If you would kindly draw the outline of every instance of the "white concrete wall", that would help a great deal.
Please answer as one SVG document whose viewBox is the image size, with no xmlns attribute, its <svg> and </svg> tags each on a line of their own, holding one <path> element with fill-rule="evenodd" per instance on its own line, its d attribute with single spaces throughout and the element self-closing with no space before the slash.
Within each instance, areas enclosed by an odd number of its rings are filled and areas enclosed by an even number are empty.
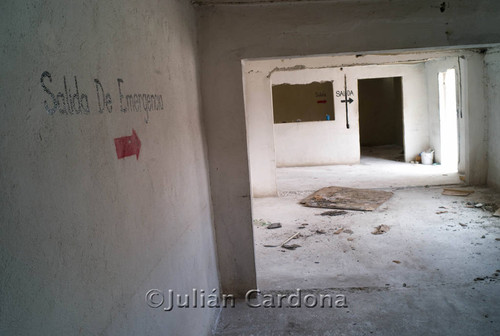
<svg viewBox="0 0 500 336">
<path fill-rule="evenodd" d="M 487 52 L 485 56 L 485 70 L 487 87 L 488 115 L 488 176 L 487 181 L 488 185 L 500 189 L 500 96 L 499 92 L 500 88 L 500 47 Z"/>
<path fill-rule="evenodd" d="M 218 287 L 218 280 L 206 155 L 200 117 L 195 14 L 188 1 L 173 0 L 81 1 L 7 1 L 0 3 L 0 45 L 2 64 L 0 72 L 0 307 L 0 335 L 209 335 L 216 309 L 179 309 L 171 312 L 149 308 L 145 301 L 146 291 L 152 288 L 188 293 L 195 287 L 209 291 Z M 52 97 L 41 87 L 41 76 L 46 70 L 52 77 L 42 79 L 50 92 L 65 95 L 63 77 L 72 95 L 76 91 L 73 79 L 77 77 L 80 100 L 87 94 L 90 114 L 49 114 L 44 105 L 45 100 L 49 110 L 54 107 Z M 117 78 L 123 79 L 122 93 L 154 93 L 162 96 L 163 109 L 150 111 L 148 123 L 145 110 L 121 112 Z M 118 160 L 113 139 L 132 134 L 133 128 L 143 144 L 138 159 L 134 156 Z M 99 113 L 94 79 L 98 79 L 112 101 L 112 111 Z"/>
<path fill-rule="evenodd" d="M 339 120 L 332 122 L 312 122 L 300 123 L 278 124 L 274 124 L 274 135 L 276 151 L 276 159 L 277 167 L 289 167 L 322 165 L 339 164 L 353 164 L 358 163 L 360 158 L 359 151 L 359 137 L 356 137 L 354 123 L 350 130 L 346 129 L 345 122 L 343 123 Z M 255 184 L 252 187 L 258 188 L 259 181 L 252 180 Z M 254 196 L 259 197 L 258 189 L 254 190 Z"/>
<path fill-rule="evenodd" d="M 293 71 L 281 70 L 273 72 L 270 77 L 272 85 L 284 83 L 295 84 L 304 84 L 316 81 L 333 81 L 335 120 L 327 122 L 314 122 L 279 124 L 274 124 L 274 135 L 276 162 L 276 167 L 307 166 L 334 164 L 338 163 L 351 164 L 359 162 L 359 128 L 357 122 L 357 110 L 351 107 L 350 117 L 352 121 L 349 129 L 346 128 L 345 106 L 340 103 L 341 98 L 336 98 L 335 91 L 344 91 L 344 84 L 343 73 L 337 68 L 313 69 L 319 65 L 314 57 L 313 58 L 296 59 L 297 64 L 307 69 Z M 260 184 L 258 180 L 252 179 L 253 196 L 260 197 L 259 189 L 268 189 Z M 252 130 L 247 127 L 247 134 L 249 150 L 249 155 L 253 154 L 252 150 Z M 255 116 L 259 113 L 273 114 L 272 110 L 265 110 L 255 111 L 249 110 L 245 112 Z M 278 67 L 283 60 L 271 60 L 268 68 Z M 251 71 L 251 62 L 247 62 L 249 70 L 247 72 Z M 268 137 L 272 142 L 273 137 L 271 133 Z M 251 72 L 246 76 L 251 76 L 256 72 Z M 247 89 L 265 89 L 261 87 Z M 257 62 L 257 70 L 261 62 Z M 269 156 L 266 160 L 273 159 Z M 267 89 L 267 94 L 271 94 Z"/>
<path fill-rule="evenodd" d="M 500 43 L 500 32 L 498 25 L 499 2 L 495 0 L 481 0 L 454 2 L 442 13 L 434 0 L 412 1 L 357 1 L 239 5 L 202 6 L 198 8 L 200 40 L 202 59 L 202 89 L 204 120 L 206 121 L 210 171 L 221 280 L 223 288 L 242 291 L 255 286 L 255 268 L 252 238 L 250 190 L 241 59 L 283 57 L 371 51 L 492 43 Z M 474 142 L 482 130 L 474 128 L 468 141 Z"/>
<path fill-rule="evenodd" d="M 465 128 L 464 137 L 465 168 L 466 182 L 473 185 L 481 185 L 486 184 L 487 180 L 488 162 L 488 119 L 485 86 L 484 56 L 481 52 L 477 52 L 464 56 L 464 62 L 461 62 L 462 80 L 463 99 L 462 103 L 463 113 L 463 123 Z"/>
</svg>

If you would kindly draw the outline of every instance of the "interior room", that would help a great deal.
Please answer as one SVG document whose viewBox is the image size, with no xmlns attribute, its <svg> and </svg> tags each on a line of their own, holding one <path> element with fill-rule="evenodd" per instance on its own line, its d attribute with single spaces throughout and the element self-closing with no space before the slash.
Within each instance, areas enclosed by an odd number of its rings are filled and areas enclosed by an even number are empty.
<svg viewBox="0 0 500 336">
<path fill-rule="evenodd" d="M 67 2 L 59 0 L 4 0 L 0 5 L 1 48 L 0 103 L 0 335 L 500 335 L 500 262 L 500 107 L 500 2 L 493 0 L 442 1 L 364 0 L 123 0 Z"/>
</svg>

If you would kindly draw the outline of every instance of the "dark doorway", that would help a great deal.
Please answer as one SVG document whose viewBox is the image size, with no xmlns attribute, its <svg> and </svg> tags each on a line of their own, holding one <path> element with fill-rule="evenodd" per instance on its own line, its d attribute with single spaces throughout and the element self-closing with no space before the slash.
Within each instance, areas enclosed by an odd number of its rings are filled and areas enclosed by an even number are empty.
<svg viewBox="0 0 500 336">
<path fill-rule="evenodd" d="M 389 77 L 385 78 L 364 79 L 358 80 L 360 142 L 362 153 L 371 156 L 377 156 L 381 154 L 386 158 L 389 153 L 390 159 L 404 161 L 404 141 L 403 118 L 402 77 Z"/>
</svg>

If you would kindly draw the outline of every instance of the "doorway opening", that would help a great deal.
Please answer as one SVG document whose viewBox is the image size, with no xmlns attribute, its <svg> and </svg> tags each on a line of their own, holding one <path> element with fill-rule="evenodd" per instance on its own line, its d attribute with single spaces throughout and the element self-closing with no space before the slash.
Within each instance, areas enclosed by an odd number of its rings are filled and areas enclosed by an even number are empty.
<svg viewBox="0 0 500 336">
<path fill-rule="evenodd" d="M 403 115 L 403 98 L 402 77 L 388 77 L 384 78 L 358 79 L 359 108 L 359 130 L 361 153 L 362 156 L 376 157 L 396 161 L 404 162 L 404 138 Z"/>
<path fill-rule="evenodd" d="M 360 57 L 352 56 L 348 67 L 343 57 L 315 57 L 285 60 L 277 59 L 247 61 L 243 63 L 248 152 L 252 191 L 252 212 L 257 282 L 259 289 L 322 288 L 360 286 L 383 286 L 394 281 L 404 281 L 407 273 L 398 271 L 395 260 L 408 259 L 404 248 L 415 232 L 421 232 L 427 242 L 433 240 L 428 229 L 440 224 L 440 217 L 427 218 L 437 213 L 435 202 L 445 185 L 461 185 L 459 175 L 436 165 L 417 164 L 419 155 L 431 147 L 438 154 L 436 163 L 441 163 L 441 137 L 449 138 L 450 129 L 443 129 L 457 106 L 454 77 L 445 70 L 453 67 L 457 58 L 431 54 L 408 56 L 411 61 L 404 62 L 391 56 L 374 56 L 373 64 L 358 64 Z M 391 192 L 396 195 L 372 211 L 357 211 L 347 208 L 330 210 L 307 206 L 300 202 L 319 190 L 330 187 L 337 188 Z M 382 246 L 374 230 L 380 224 L 390 226 L 392 239 Z M 455 204 L 444 200 L 440 206 L 450 208 Z M 301 88 L 305 92 L 277 92 Z M 418 238 L 411 247 L 415 248 L 422 242 Z M 425 224 L 420 220 L 422 212 L 426 218 Z M 388 250 L 393 259 L 386 261 Z M 439 242 L 428 244 L 430 250 Z M 415 272 L 415 277 L 426 275 Z"/>
<path fill-rule="evenodd" d="M 448 69 L 447 71 L 439 73 L 438 77 L 439 85 L 439 106 L 440 120 L 441 142 L 441 165 L 445 168 L 453 172 L 458 171 L 459 152 L 458 141 L 458 128 L 457 105 L 457 90 L 455 69 Z"/>
</svg>

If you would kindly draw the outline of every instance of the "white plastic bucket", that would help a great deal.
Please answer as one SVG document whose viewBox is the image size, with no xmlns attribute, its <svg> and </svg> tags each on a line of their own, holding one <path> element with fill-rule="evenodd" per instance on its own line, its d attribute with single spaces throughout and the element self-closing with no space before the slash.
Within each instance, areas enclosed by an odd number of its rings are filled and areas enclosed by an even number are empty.
<svg viewBox="0 0 500 336">
<path fill-rule="evenodd" d="M 421 160 L 423 165 L 432 165 L 433 163 L 434 155 L 434 151 L 430 152 L 422 152 L 421 155 Z"/>
</svg>

